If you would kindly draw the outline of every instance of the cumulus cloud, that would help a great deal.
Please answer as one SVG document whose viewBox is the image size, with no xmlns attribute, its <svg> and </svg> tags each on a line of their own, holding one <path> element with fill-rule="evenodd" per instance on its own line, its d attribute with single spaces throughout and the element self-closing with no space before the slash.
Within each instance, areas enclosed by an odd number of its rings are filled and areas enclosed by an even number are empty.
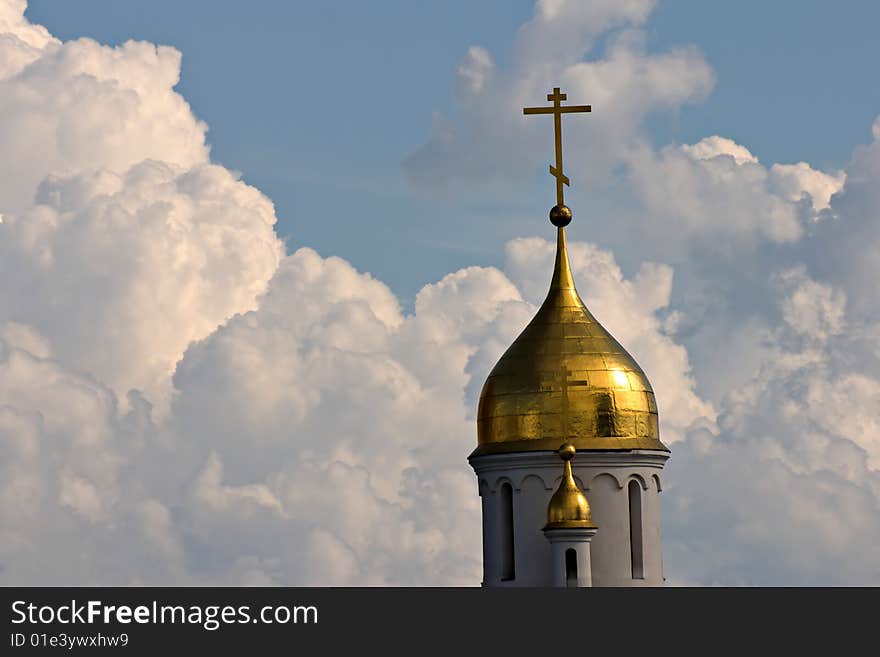
<svg viewBox="0 0 880 657">
<path fill-rule="evenodd" d="M 477 46 L 472 46 L 468 51 L 457 67 L 456 74 L 457 91 L 464 99 L 480 93 L 494 69 L 494 63 L 491 55 L 487 49 Z"/>
<path fill-rule="evenodd" d="M 0 190 L 5 211 L 16 212 L 29 206 L 38 185 L 49 171 L 56 174 L 79 173 L 100 167 L 119 173 L 148 158 L 186 167 L 207 161 L 208 149 L 205 143 L 206 125 L 194 117 L 188 104 L 173 88 L 178 81 L 181 55 L 175 48 L 131 41 L 113 49 L 86 38 L 64 43 L 48 38 L 41 43 L 31 25 L 9 21 L 4 43 L 5 74 L 0 81 L 0 113 L 5 118 L 0 126 L 0 146 L 4 155 L 0 160 Z M 19 66 L 8 65 L 17 59 Z"/>
<path fill-rule="evenodd" d="M 771 184 L 775 186 L 776 193 L 793 202 L 798 201 L 805 196 L 809 198 L 813 209 L 817 213 L 830 207 L 831 197 L 842 189 L 845 179 L 845 173 L 841 171 L 827 173 L 813 169 L 805 161 L 794 164 L 774 164 L 770 169 Z"/>
<path fill-rule="evenodd" d="M 274 231 L 274 208 L 265 196 L 210 160 L 204 127 L 177 91 L 179 52 L 134 41 L 111 49 L 86 39 L 63 43 L 23 17 L 24 2 L 0 0 L 0 273 L 0 581 L 11 584 L 477 584 L 480 572 L 479 497 L 465 458 L 475 445 L 474 409 L 485 374 L 535 311 L 551 275 L 553 244 L 540 237 L 510 241 L 503 268 L 466 267 L 422 288 L 408 313 L 388 286 L 340 259 L 304 247 L 287 256 Z M 640 127 L 647 114 L 700 99 L 712 88 L 713 72 L 696 50 L 647 53 L 639 30 L 653 3 L 543 1 L 517 36 L 509 70 L 499 70 L 490 52 L 474 46 L 458 66 L 459 118 L 442 121 L 406 165 L 410 174 L 457 185 L 459 168 L 477 167 L 515 180 L 547 126 L 497 120 L 497 100 L 517 109 L 541 99 L 550 70 L 573 95 L 616 110 L 592 116 L 572 157 L 594 156 L 608 176 L 617 166 L 644 215 L 620 218 L 624 228 L 653 239 L 628 242 L 629 269 L 620 264 L 620 248 L 570 241 L 570 255 L 579 290 L 593 312 L 642 364 L 657 391 L 663 437 L 674 448 L 664 485 L 666 569 L 670 582 L 704 584 L 878 583 L 874 547 L 880 537 L 880 320 L 877 301 L 880 135 L 858 149 L 844 172 L 822 172 L 805 163 L 764 165 L 743 145 L 715 134 L 693 144 L 650 149 Z"/>
<path fill-rule="evenodd" d="M 805 164 L 764 166 L 743 146 L 729 139 L 713 135 L 693 145 L 667 146 L 657 152 L 643 147 L 629 159 L 628 177 L 636 196 L 651 215 L 651 222 L 645 222 L 642 231 L 672 248 L 698 243 L 702 248 L 709 248 L 718 253 L 730 254 L 730 239 L 735 240 L 735 247 L 753 247 L 766 240 L 779 243 L 795 242 L 801 239 L 807 226 L 816 220 L 820 211 L 828 207 L 831 196 L 842 188 L 843 173 L 829 174 L 813 169 Z M 723 235 L 727 239 L 719 244 L 718 238 Z"/>
<path fill-rule="evenodd" d="M 878 506 L 880 483 L 877 418 L 880 384 L 875 377 L 852 371 L 851 352 L 835 342 L 833 335 L 840 332 L 844 300 L 841 292 L 808 279 L 801 271 L 787 274 L 777 292 L 784 319 L 770 338 L 773 353 L 749 381 L 728 393 L 720 405 L 719 430 L 693 427 L 670 460 L 664 533 L 668 566 L 679 583 L 858 585 L 876 584 L 880 579 L 876 554 L 865 548 L 880 537 Z"/>
<path fill-rule="evenodd" d="M 133 41 L 111 49 L 87 38 L 61 43 L 23 18 L 24 2 L 3 3 L 3 62 L 19 62 L 0 76 L 0 196 L 0 271 L 5 283 L 0 296 L 0 319 L 28 325 L 47 338 L 57 359 L 110 385 L 122 400 L 130 388 L 142 390 L 161 411 L 169 402 L 173 369 L 189 343 L 208 334 L 233 313 L 253 307 L 284 252 L 273 228 L 275 217 L 271 201 L 223 168 L 209 163 L 204 124 L 194 116 L 188 104 L 173 88 L 179 79 L 180 53 L 172 48 Z"/>
<path fill-rule="evenodd" d="M 682 150 L 696 160 L 708 160 L 724 155 L 732 157 L 737 166 L 746 163 L 757 163 L 757 158 L 745 147 L 727 138 L 715 135 L 705 138 L 693 145 L 682 145 Z"/>
<path fill-rule="evenodd" d="M 572 99 L 586 99 L 593 104 L 593 113 L 566 140 L 569 169 L 603 179 L 610 169 L 624 161 L 628 152 L 642 143 L 639 126 L 648 114 L 702 99 L 714 85 L 714 74 L 699 52 L 692 48 L 680 48 L 661 53 L 646 52 L 644 34 L 639 29 L 654 3 L 637 0 L 629 2 L 583 2 L 548 0 L 537 3 L 534 18 L 520 29 L 506 70 L 495 66 L 490 52 L 479 46 L 471 47 L 456 70 L 460 109 L 453 118 L 437 115 L 429 139 L 404 160 L 404 172 L 417 184 L 428 187 L 520 181 L 532 171 L 533 154 L 546 149 L 549 126 L 538 120 L 524 120 L 521 107 L 543 104 L 549 79 L 563 87 Z M 584 55 L 593 50 L 597 37 L 610 30 L 614 31 L 600 58 L 583 60 Z"/>
<path fill-rule="evenodd" d="M 52 36 L 45 27 L 30 23 L 24 16 L 27 0 L 8 0 L 0 5 L 0 54 L 0 78 L 5 78 L 21 69 L 39 57 L 41 52 L 48 46 L 57 46 L 60 42 Z"/>
<path fill-rule="evenodd" d="M 875 284 L 880 266 L 880 223 L 876 219 L 880 201 L 880 186 L 876 183 L 880 177 L 880 137 L 877 133 L 878 118 L 874 123 L 874 138 L 870 143 L 856 147 L 846 171 L 846 183 L 831 199 L 828 220 L 819 222 L 812 230 L 813 238 L 805 247 L 811 269 L 827 280 L 853 293 L 849 294 L 849 305 L 862 323 L 869 324 L 880 322 L 880 290 Z"/>
</svg>

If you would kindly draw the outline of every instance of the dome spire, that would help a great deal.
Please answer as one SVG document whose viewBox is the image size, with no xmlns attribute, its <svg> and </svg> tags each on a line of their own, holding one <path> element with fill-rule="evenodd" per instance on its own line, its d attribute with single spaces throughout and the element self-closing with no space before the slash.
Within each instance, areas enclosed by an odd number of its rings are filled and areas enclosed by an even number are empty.
<svg viewBox="0 0 880 657">
<path fill-rule="evenodd" d="M 554 104 L 549 107 L 524 108 L 524 114 L 551 114 L 554 118 L 556 162 L 548 168 L 556 181 L 557 203 L 549 212 L 550 222 L 557 227 L 557 245 L 554 270 L 547 296 L 536 314 L 490 372 L 481 392 L 477 417 L 478 446 L 471 456 L 494 453 L 555 450 L 561 442 L 571 443 L 579 450 L 626 450 L 641 449 L 669 451 L 660 440 L 656 401 L 649 381 L 634 359 L 588 310 L 576 291 L 567 251 L 565 228 L 572 220 L 572 212 L 564 203 L 564 186 L 571 184 L 562 167 L 561 114 L 592 111 L 590 106 L 561 106 L 566 97 L 557 86 L 546 98 Z"/>
<path fill-rule="evenodd" d="M 554 270 L 550 286 L 550 293 L 557 292 L 566 292 L 570 294 L 577 295 L 577 293 L 569 261 L 564 227 L 557 227 L 557 246 L 555 260 Z"/>
</svg>

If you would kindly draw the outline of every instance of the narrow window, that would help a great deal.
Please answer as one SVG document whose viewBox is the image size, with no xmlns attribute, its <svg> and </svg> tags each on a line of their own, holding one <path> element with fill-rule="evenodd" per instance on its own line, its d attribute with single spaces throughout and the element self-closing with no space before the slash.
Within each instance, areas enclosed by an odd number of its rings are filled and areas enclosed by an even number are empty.
<svg viewBox="0 0 880 657">
<path fill-rule="evenodd" d="M 629 507 L 630 535 L 632 579 L 644 579 L 643 553 L 643 532 L 642 523 L 641 490 L 638 482 L 632 479 L 628 485 Z"/>
<path fill-rule="evenodd" d="M 566 587 L 576 587 L 578 578 L 577 569 L 577 554 L 575 548 L 568 548 L 565 553 L 566 581 Z"/>
<path fill-rule="evenodd" d="M 502 570 L 501 577 L 502 580 L 515 580 L 514 533 L 513 508 L 513 491 L 512 486 L 508 483 L 504 483 L 501 487 L 501 498 L 500 502 L 501 512 L 501 566 Z"/>
</svg>

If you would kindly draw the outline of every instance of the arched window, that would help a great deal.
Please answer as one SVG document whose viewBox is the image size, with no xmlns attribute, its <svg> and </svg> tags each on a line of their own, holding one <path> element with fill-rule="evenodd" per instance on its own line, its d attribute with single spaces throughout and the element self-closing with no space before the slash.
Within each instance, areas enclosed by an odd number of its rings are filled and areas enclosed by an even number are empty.
<svg viewBox="0 0 880 657">
<path fill-rule="evenodd" d="M 632 579 L 644 579 L 643 533 L 642 520 L 641 488 L 639 484 L 636 480 L 631 480 L 628 485 L 629 510 Z"/>
<path fill-rule="evenodd" d="M 566 587 L 576 587 L 578 578 L 577 567 L 577 554 L 575 548 L 567 548 L 565 554 L 566 580 Z"/>
<path fill-rule="evenodd" d="M 501 516 L 500 520 L 501 536 L 501 580 L 515 580 L 514 530 L 513 511 L 513 489 L 509 483 L 504 483 L 501 487 L 500 508 Z"/>
</svg>

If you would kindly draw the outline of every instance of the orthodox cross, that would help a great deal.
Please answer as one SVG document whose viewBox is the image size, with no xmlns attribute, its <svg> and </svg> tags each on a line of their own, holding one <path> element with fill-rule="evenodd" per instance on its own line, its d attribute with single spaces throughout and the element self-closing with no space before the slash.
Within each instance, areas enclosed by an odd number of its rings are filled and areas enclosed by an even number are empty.
<svg viewBox="0 0 880 657">
<path fill-rule="evenodd" d="M 568 390 L 570 386 L 589 386 L 588 380 L 569 380 L 569 376 L 573 373 L 563 362 L 560 369 L 559 381 L 561 381 L 562 399 L 562 436 L 565 440 L 569 438 L 569 407 Z"/>
<path fill-rule="evenodd" d="M 570 185 L 569 178 L 563 174 L 562 151 L 562 134 L 561 115 L 565 113 L 586 112 L 591 112 L 591 105 L 562 106 L 561 102 L 567 100 L 567 95 L 560 92 L 560 88 L 555 87 L 552 94 L 547 94 L 547 100 L 553 103 L 553 107 L 532 107 L 523 109 L 524 115 L 541 114 L 553 114 L 554 118 L 555 146 L 555 167 L 551 164 L 549 168 L 550 173 L 556 180 L 557 206 L 562 207 L 564 203 L 563 185 Z"/>
</svg>

